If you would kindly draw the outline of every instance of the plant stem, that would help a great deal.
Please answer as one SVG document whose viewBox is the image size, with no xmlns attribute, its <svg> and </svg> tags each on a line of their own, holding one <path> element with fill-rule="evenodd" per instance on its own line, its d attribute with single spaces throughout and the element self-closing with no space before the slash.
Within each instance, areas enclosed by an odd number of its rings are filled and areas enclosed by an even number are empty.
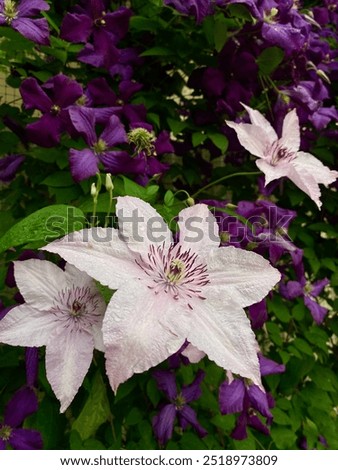
<svg viewBox="0 0 338 470">
<path fill-rule="evenodd" d="M 262 173 L 259 171 L 255 172 L 240 172 L 224 176 L 214 181 L 203 187 L 193 194 L 191 197 L 194 198 L 199 194 L 213 186 L 233 177 L 240 176 L 260 175 Z"/>
</svg>

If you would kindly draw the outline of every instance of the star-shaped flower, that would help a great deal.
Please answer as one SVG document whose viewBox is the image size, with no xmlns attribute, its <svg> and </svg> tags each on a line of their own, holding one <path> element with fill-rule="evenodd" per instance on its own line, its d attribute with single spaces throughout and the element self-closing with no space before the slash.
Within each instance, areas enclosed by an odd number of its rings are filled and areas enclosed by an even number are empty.
<svg viewBox="0 0 338 470">
<path fill-rule="evenodd" d="M 321 207 L 319 184 L 329 185 L 337 179 L 338 175 L 338 171 L 333 171 L 323 165 L 321 161 L 309 153 L 299 151 L 300 145 L 300 130 L 299 121 L 295 108 L 286 115 L 283 124 L 282 135 L 280 139 L 271 125 L 260 112 L 245 105 L 243 105 L 247 111 L 251 120 L 251 124 L 226 121 L 227 125 L 235 130 L 239 141 L 242 146 L 252 154 L 260 158 L 256 162 L 257 167 L 265 174 L 265 185 L 276 179 L 286 176 L 298 187 L 308 195 L 316 203 L 319 208 Z"/>
<path fill-rule="evenodd" d="M 25 299 L 25 303 L 10 310 L 0 322 L 0 341 L 14 346 L 38 347 L 46 345 L 46 364 L 47 378 L 50 383 L 55 394 L 61 403 L 61 412 L 65 411 L 72 401 L 82 383 L 91 363 L 94 348 L 103 351 L 102 331 L 101 333 L 103 315 L 105 310 L 105 303 L 94 282 L 88 275 L 67 264 L 64 271 L 49 261 L 33 259 L 13 263 L 16 282 L 21 293 Z"/>
<path fill-rule="evenodd" d="M 162 362 L 179 349 L 186 340 L 205 353 L 220 366 L 250 379 L 257 385 L 261 384 L 257 354 L 258 346 L 243 308 L 262 299 L 280 279 L 280 274 L 260 255 L 231 247 L 220 248 L 216 221 L 206 205 L 200 204 L 182 210 L 179 215 L 180 242 L 174 244 L 171 232 L 162 218 L 150 205 L 137 198 L 128 196 L 117 198 L 117 215 L 119 219 L 119 230 L 111 228 L 86 229 L 69 235 L 48 245 L 44 249 L 58 254 L 105 285 L 117 290 L 109 303 L 103 325 L 103 335 L 106 353 L 106 369 L 113 391 L 135 373 L 140 373 Z"/>
</svg>

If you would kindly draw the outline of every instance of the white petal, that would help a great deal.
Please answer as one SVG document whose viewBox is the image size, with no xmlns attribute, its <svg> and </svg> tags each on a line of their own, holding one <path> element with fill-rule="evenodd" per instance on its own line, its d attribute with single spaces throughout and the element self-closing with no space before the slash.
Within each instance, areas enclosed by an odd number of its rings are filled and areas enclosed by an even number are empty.
<svg viewBox="0 0 338 470">
<path fill-rule="evenodd" d="M 280 142 L 281 146 L 293 152 L 298 152 L 300 145 L 300 131 L 299 120 L 297 114 L 296 109 L 291 110 L 293 111 L 288 112 L 284 119 L 282 132 L 282 136 L 279 142 Z"/>
<path fill-rule="evenodd" d="M 332 170 L 326 166 L 318 159 L 314 156 L 308 153 L 304 152 L 298 152 L 297 157 L 293 162 L 293 166 L 300 170 L 305 170 L 313 176 L 317 183 L 326 185 L 326 186 L 334 182 L 338 177 L 338 171 Z"/>
<path fill-rule="evenodd" d="M 46 349 L 46 368 L 47 378 L 56 396 L 61 404 L 60 412 L 64 412 L 72 402 L 87 373 L 91 363 L 94 345 L 92 336 L 88 333 L 74 330 L 73 331 L 69 328 L 58 328 L 48 342 Z"/>
<path fill-rule="evenodd" d="M 275 166 L 274 166 L 270 164 L 266 161 L 262 159 L 258 160 L 256 160 L 256 164 L 259 169 L 264 173 L 265 177 L 265 185 L 269 184 L 272 181 L 288 175 L 290 167 L 290 163 L 282 163 Z"/>
<path fill-rule="evenodd" d="M 61 239 L 53 242 L 41 249 L 58 254 L 67 261 L 97 280 L 113 289 L 116 289 L 125 284 L 131 277 L 139 278 L 139 268 L 134 261 L 135 256 L 128 248 L 126 244 L 120 238 L 118 231 L 112 228 L 98 228 L 86 229 L 72 233 Z"/>
<path fill-rule="evenodd" d="M 116 214 L 118 218 L 119 229 L 122 239 L 124 239 L 130 249 L 140 253 L 148 252 L 148 248 L 150 244 L 155 245 L 166 243 L 170 244 L 172 241 L 172 234 L 162 216 L 149 204 L 136 197 L 125 196 L 125 197 L 117 197 Z"/>
<path fill-rule="evenodd" d="M 23 261 L 18 261 L 14 262 L 14 276 L 18 287 L 25 301 L 39 310 L 48 310 L 53 304 L 58 292 L 67 286 L 67 280 L 65 274 L 62 269 L 49 261 L 36 259 L 31 259 Z"/>
<path fill-rule="evenodd" d="M 184 251 L 190 249 L 196 253 L 203 253 L 207 252 L 212 248 L 217 248 L 220 242 L 219 233 L 219 229 L 215 218 L 208 208 L 207 204 L 197 204 L 193 206 L 182 210 L 178 216 L 178 221 L 180 233 L 180 246 L 181 244 Z"/>
<path fill-rule="evenodd" d="M 103 333 L 105 348 L 106 368 L 112 389 L 116 391 L 119 385 L 124 382 L 134 374 L 143 372 L 160 363 L 176 352 L 184 344 L 186 331 L 180 332 L 175 332 L 175 322 L 180 325 L 178 330 L 183 329 L 187 330 L 189 326 L 185 326 L 188 320 L 184 318 L 184 314 L 175 308 L 177 304 L 165 295 L 155 295 L 145 286 L 135 283 L 128 289 L 121 289 L 116 292 L 108 306 L 103 325 Z"/>
<path fill-rule="evenodd" d="M 187 344 L 189 345 L 183 350 L 181 354 L 186 357 L 188 358 L 191 363 L 198 363 L 205 355 L 205 353 L 197 348 L 191 344 Z"/>
<path fill-rule="evenodd" d="M 267 150 L 271 145 L 271 139 L 268 133 L 262 128 L 253 124 L 241 123 L 238 124 L 234 122 L 226 121 L 227 125 L 232 128 L 236 131 L 237 137 L 241 145 L 253 155 L 262 158 L 266 158 L 266 154 Z"/>
<path fill-rule="evenodd" d="M 263 299 L 279 280 L 281 276 L 278 270 L 272 267 L 269 261 L 258 254 L 230 246 L 210 251 L 207 262 L 210 279 L 210 283 L 206 290 L 214 289 L 223 292 L 224 297 L 235 302 L 242 307 L 245 307 L 258 302 Z M 205 291 L 202 296 L 206 296 Z"/>
<path fill-rule="evenodd" d="M 55 316 L 45 311 L 39 311 L 27 304 L 23 304 L 12 309 L 6 315 L 0 322 L 0 343 L 6 343 L 14 346 L 39 347 L 47 344 L 48 338 L 58 325 L 57 321 L 55 321 Z"/>
<path fill-rule="evenodd" d="M 258 347 L 253 331 L 251 330 L 250 323 L 243 309 L 222 295 L 224 291 L 217 292 L 213 290 L 207 293 L 207 298 L 194 307 L 192 314 L 193 320 L 187 338 L 192 344 L 208 355 L 209 359 L 213 360 L 216 364 L 225 369 L 250 379 L 256 384 L 261 386 L 259 364 L 257 355 Z"/>
<path fill-rule="evenodd" d="M 242 106 L 247 110 L 252 124 L 256 126 L 261 127 L 265 132 L 269 141 L 269 142 L 271 146 L 278 138 L 278 137 L 274 129 L 271 125 L 269 121 L 258 111 L 253 109 L 246 105 L 242 103 L 241 102 Z"/>
<path fill-rule="evenodd" d="M 300 164 L 295 163 L 297 159 L 295 159 L 292 166 L 289 171 L 288 177 L 294 184 L 304 192 L 315 202 L 320 210 L 322 204 L 320 200 L 321 193 L 320 188 L 312 171 L 311 173 Z"/>
<path fill-rule="evenodd" d="M 98 351 L 104 352 L 105 349 L 103 341 L 102 322 L 101 320 L 101 322 L 93 325 L 92 328 L 92 333 L 94 341 L 94 345 L 95 349 L 100 350 Z"/>
</svg>

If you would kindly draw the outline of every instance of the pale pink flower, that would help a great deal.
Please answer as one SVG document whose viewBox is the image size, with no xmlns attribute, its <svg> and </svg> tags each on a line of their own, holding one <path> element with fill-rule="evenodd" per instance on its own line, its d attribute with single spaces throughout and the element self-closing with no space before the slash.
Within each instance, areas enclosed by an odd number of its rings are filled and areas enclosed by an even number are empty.
<svg viewBox="0 0 338 470">
<path fill-rule="evenodd" d="M 338 175 L 338 171 L 333 171 L 323 165 L 321 161 L 309 153 L 299 151 L 300 145 L 300 129 L 299 122 L 296 110 L 294 109 L 287 114 L 284 119 L 281 138 L 279 138 L 271 125 L 260 112 L 249 107 L 243 104 L 249 115 L 252 124 L 226 121 L 227 125 L 235 130 L 240 144 L 253 155 L 260 158 L 255 162 L 258 167 L 265 175 L 265 184 L 282 177 L 287 177 L 298 187 L 308 195 L 317 205 L 319 209 L 322 204 L 320 200 L 320 191 L 319 184 L 329 185 L 337 179 Z"/>
<path fill-rule="evenodd" d="M 117 214 L 119 218 L 119 230 L 110 228 L 86 229 L 69 235 L 48 245 L 44 249 L 58 254 L 105 285 L 117 290 L 109 303 L 103 325 L 107 375 L 114 390 L 135 373 L 140 373 L 162 362 L 178 350 L 187 340 L 220 366 L 250 379 L 260 386 L 260 374 L 257 356 L 258 346 L 243 308 L 261 300 L 280 279 L 280 274 L 260 255 L 232 247 L 220 248 L 216 221 L 206 205 L 198 204 L 181 211 L 179 215 L 180 242 L 174 245 L 172 235 L 161 216 L 147 203 L 136 197 L 117 197 Z M 137 232 L 132 224 L 137 218 Z"/>
<path fill-rule="evenodd" d="M 61 404 L 60 412 L 64 412 L 71 403 L 83 381 L 92 361 L 94 347 L 100 351 L 104 350 L 102 335 L 102 321 L 106 305 L 93 280 L 86 274 L 78 270 L 74 266 L 67 264 L 64 271 L 52 263 L 44 260 L 31 259 L 14 263 L 14 274 L 17 285 L 26 302 L 10 310 L 0 322 L 0 341 L 14 346 L 37 347 L 46 345 L 46 368 L 47 378 L 56 396 Z"/>
</svg>

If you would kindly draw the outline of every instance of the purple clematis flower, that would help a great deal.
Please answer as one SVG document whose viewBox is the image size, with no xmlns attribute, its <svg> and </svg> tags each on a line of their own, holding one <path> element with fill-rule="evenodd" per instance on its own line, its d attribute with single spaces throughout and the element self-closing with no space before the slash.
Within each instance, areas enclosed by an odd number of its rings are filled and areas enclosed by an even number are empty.
<svg viewBox="0 0 338 470">
<path fill-rule="evenodd" d="M 35 122 L 26 127 L 29 139 L 33 142 L 44 147 L 50 147 L 54 146 L 60 142 L 60 134 L 67 129 L 68 115 L 68 108 L 76 102 L 83 94 L 83 89 L 77 82 L 62 74 L 59 74 L 49 79 L 41 87 L 35 78 L 29 78 L 23 81 L 20 90 L 26 109 L 38 109 L 43 114 L 41 118 Z"/>
<path fill-rule="evenodd" d="M 152 422 L 155 435 L 161 445 L 164 445 L 172 436 L 176 417 L 183 431 L 190 424 L 196 430 L 200 437 L 205 437 L 208 433 L 199 423 L 197 419 L 196 412 L 187 404 L 192 401 L 196 400 L 200 397 L 202 392 L 200 386 L 205 374 L 202 370 L 198 371 L 195 379 L 190 385 L 182 387 L 181 392 L 177 391 L 175 373 L 170 371 L 159 370 L 154 372 L 153 375 L 157 383 L 159 389 L 163 392 L 171 403 L 163 406 L 158 415 L 154 417 Z"/>
<path fill-rule="evenodd" d="M 229 379 L 222 383 L 219 390 L 219 400 L 220 410 L 222 414 L 228 414 L 240 412 L 236 425 L 231 435 L 234 439 L 241 440 L 247 437 L 246 427 L 250 426 L 265 434 L 269 434 L 269 428 L 263 424 L 257 415 L 256 410 L 266 419 L 266 424 L 270 425 L 272 421 L 272 415 L 269 409 L 274 407 L 274 401 L 271 395 L 266 393 L 256 385 L 246 385 L 242 379 L 233 379 L 232 375 L 228 373 Z M 260 369 L 262 376 L 279 373 L 285 372 L 285 366 L 277 363 L 270 359 L 263 357 L 260 353 L 259 357 Z"/>
<path fill-rule="evenodd" d="M 24 156 L 16 154 L 12 154 L 0 159 L 0 181 L 6 183 L 10 182 L 14 179 L 19 168 L 23 162 L 25 158 Z"/>
<path fill-rule="evenodd" d="M 75 181 L 80 181 L 95 175 L 98 171 L 98 166 L 101 161 L 107 171 L 115 174 L 117 168 L 121 169 L 126 159 L 130 160 L 130 166 L 132 166 L 133 161 L 126 152 L 119 150 L 110 150 L 118 144 L 127 142 L 127 137 L 124 128 L 119 119 L 115 115 L 111 116 L 101 135 L 97 137 L 95 129 L 95 112 L 89 108 L 74 108 L 69 111 L 72 122 L 75 128 L 83 137 L 88 147 L 82 150 L 70 149 L 70 165 L 71 173 Z"/>
<path fill-rule="evenodd" d="M 186 15 L 190 15 L 195 17 L 197 23 L 201 23 L 205 17 L 212 13 L 212 5 L 211 0 L 164 0 L 165 5 L 171 6 L 175 8 L 179 12 Z"/>
<path fill-rule="evenodd" d="M 323 321 L 328 311 L 327 309 L 316 302 L 315 298 L 320 295 L 325 286 L 329 284 L 330 281 L 326 278 L 316 281 L 312 285 L 306 281 L 305 277 L 303 275 L 299 281 L 288 281 L 286 284 L 280 283 L 280 292 L 286 299 L 291 300 L 297 297 L 303 297 L 305 305 L 310 311 L 313 318 L 317 324 L 321 324 Z"/>
<path fill-rule="evenodd" d="M 0 0 L 0 25 L 8 25 L 28 39 L 38 44 L 47 45 L 49 44 L 49 29 L 47 20 L 44 18 L 33 19 L 33 17 L 50 8 L 46 1 L 42 0 L 21 0 L 17 2 L 12 0 Z"/>
</svg>

